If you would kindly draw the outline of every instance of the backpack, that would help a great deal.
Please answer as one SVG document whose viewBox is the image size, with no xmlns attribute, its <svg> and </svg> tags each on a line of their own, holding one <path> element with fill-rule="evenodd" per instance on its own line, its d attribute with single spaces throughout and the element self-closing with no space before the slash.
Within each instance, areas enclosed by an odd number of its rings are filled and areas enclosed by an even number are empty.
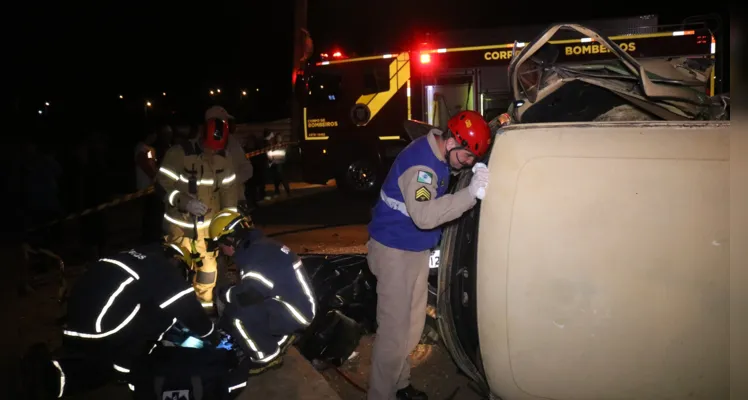
<svg viewBox="0 0 748 400">
<path fill-rule="evenodd" d="M 231 369 L 235 367 L 237 363 L 236 357 L 233 352 L 220 349 L 208 348 L 197 349 L 193 348 L 159 346 L 149 355 L 138 359 L 132 369 L 130 381 L 134 388 L 134 399 L 141 400 L 219 400 L 228 399 L 228 385 L 227 378 Z"/>
</svg>

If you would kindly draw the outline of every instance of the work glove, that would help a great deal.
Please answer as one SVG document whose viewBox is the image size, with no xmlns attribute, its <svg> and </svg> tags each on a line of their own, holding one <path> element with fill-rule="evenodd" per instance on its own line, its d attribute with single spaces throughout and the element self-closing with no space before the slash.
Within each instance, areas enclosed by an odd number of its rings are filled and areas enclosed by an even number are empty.
<svg viewBox="0 0 748 400">
<path fill-rule="evenodd" d="M 468 189 L 470 194 L 475 198 L 482 200 L 484 199 L 489 181 L 489 171 L 487 167 L 484 163 L 478 163 L 472 168 L 473 174 Z"/>
<path fill-rule="evenodd" d="M 190 199 L 187 204 L 185 208 L 188 212 L 194 215 L 198 216 L 202 216 L 206 214 L 208 210 L 208 208 L 205 204 L 200 201 L 196 199 Z"/>
</svg>

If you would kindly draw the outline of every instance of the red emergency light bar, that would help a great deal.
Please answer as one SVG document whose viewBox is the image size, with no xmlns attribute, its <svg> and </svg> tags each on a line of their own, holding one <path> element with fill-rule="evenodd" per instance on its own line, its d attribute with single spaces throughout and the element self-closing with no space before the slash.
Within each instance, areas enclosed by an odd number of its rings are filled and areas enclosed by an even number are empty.
<svg viewBox="0 0 748 400">
<path fill-rule="evenodd" d="M 417 44 L 418 51 L 420 52 L 420 57 L 419 57 L 421 65 L 422 64 L 427 64 L 431 63 L 431 59 L 432 47 L 428 42 L 422 42 Z"/>
<path fill-rule="evenodd" d="M 348 58 L 343 55 L 341 51 L 335 50 L 337 51 L 332 52 L 332 59 L 338 60 Z M 330 59 L 331 58 L 329 53 L 321 53 L 320 56 L 321 60 L 326 61 Z"/>
</svg>

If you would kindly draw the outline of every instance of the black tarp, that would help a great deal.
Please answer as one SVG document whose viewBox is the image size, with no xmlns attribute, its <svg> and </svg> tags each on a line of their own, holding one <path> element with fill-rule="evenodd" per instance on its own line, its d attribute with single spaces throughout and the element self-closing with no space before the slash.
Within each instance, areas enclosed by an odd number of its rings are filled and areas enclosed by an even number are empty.
<svg viewBox="0 0 748 400">
<path fill-rule="evenodd" d="M 365 254 L 350 254 L 348 255 L 306 255 L 302 256 L 305 267 L 311 280 L 317 300 L 318 308 L 315 319 L 299 340 L 297 344 L 300 352 L 319 369 L 331 365 L 339 366 L 348 359 L 358 345 L 360 339 L 363 335 L 376 332 L 376 279 L 369 270 Z"/>
</svg>

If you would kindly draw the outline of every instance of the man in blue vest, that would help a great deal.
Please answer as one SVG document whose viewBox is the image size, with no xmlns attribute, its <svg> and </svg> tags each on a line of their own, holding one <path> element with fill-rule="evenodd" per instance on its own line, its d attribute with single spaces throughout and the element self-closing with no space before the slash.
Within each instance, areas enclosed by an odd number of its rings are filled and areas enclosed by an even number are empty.
<svg viewBox="0 0 748 400">
<path fill-rule="evenodd" d="M 399 154 L 385 180 L 369 226 L 368 261 L 371 270 L 377 278 L 377 317 L 378 327 L 373 350 L 368 400 L 414 399 L 425 400 L 428 395 L 410 385 L 410 366 L 408 356 L 418 343 L 424 327 L 427 298 L 428 261 L 430 250 L 438 244 L 442 231 L 440 226 L 459 217 L 476 204 L 476 198 L 483 198 L 488 182 L 488 170 L 483 163 L 477 165 L 469 186 L 452 194 L 446 194 L 450 173 L 473 165 L 485 155 L 489 148 L 491 138 L 489 126 L 478 112 L 464 111 L 450 118 L 446 133 L 433 128 L 427 136 L 416 139 Z"/>
</svg>

